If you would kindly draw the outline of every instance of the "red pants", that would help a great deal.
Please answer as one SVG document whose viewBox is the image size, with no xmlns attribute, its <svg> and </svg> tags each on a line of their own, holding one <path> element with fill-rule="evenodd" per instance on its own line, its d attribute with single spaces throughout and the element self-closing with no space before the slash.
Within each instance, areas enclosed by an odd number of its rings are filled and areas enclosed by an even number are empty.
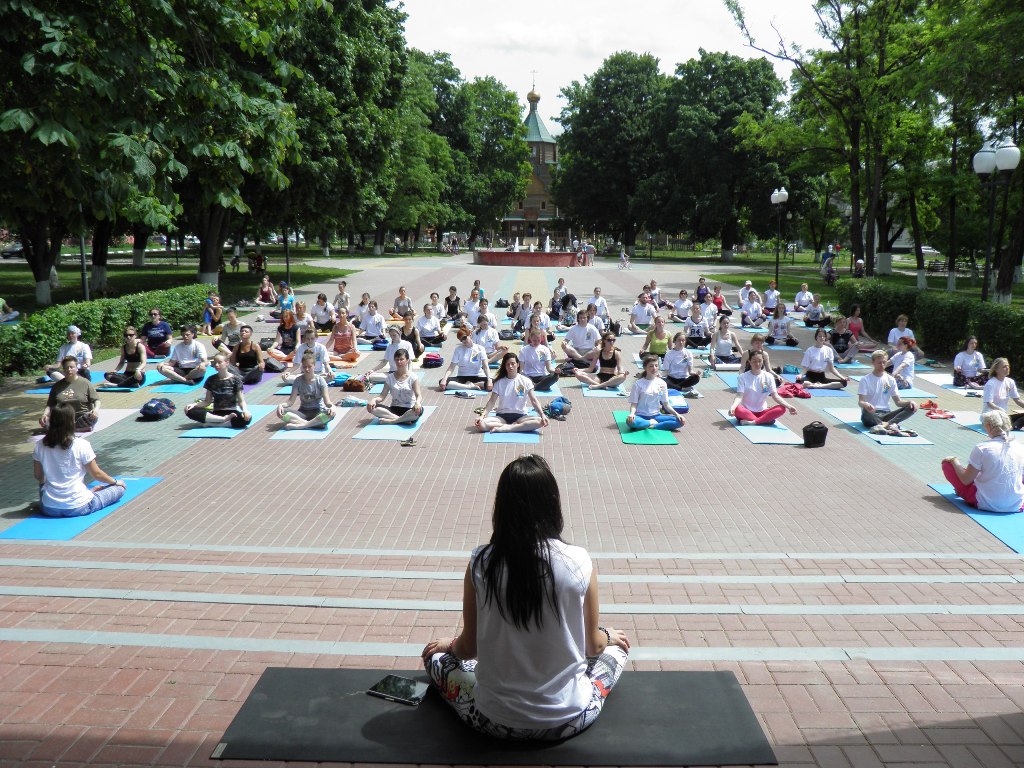
<svg viewBox="0 0 1024 768">
<path fill-rule="evenodd" d="M 959 478 L 952 462 L 942 461 L 941 466 L 944 475 L 947 480 L 953 487 L 955 494 L 965 501 L 969 505 L 973 507 L 977 507 L 977 501 L 976 496 L 977 490 L 974 483 L 964 484 Z"/>
<path fill-rule="evenodd" d="M 739 421 L 753 421 L 756 425 L 760 425 L 777 420 L 787 412 L 787 408 L 781 404 L 760 412 L 753 412 L 741 405 L 736 407 L 735 412 L 735 418 Z"/>
</svg>

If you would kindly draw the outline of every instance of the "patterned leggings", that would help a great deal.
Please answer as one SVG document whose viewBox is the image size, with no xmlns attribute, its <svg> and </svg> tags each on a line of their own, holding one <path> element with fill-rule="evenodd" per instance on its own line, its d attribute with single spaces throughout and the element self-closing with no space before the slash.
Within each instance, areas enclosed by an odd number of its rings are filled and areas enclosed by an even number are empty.
<svg viewBox="0 0 1024 768">
<path fill-rule="evenodd" d="M 627 659 L 627 651 L 617 646 L 608 646 L 602 654 L 589 660 L 586 674 L 593 684 L 591 700 L 584 710 L 565 724 L 547 729 L 528 729 L 503 726 L 488 719 L 475 705 L 476 660 L 461 661 L 448 653 L 435 653 L 424 665 L 433 685 L 464 722 L 475 730 L 496 738 L 515 740 L 560 740 L 579 734 L 595 722 L 602 709 L 605 699 L 619 678 Z"/>
</svg>

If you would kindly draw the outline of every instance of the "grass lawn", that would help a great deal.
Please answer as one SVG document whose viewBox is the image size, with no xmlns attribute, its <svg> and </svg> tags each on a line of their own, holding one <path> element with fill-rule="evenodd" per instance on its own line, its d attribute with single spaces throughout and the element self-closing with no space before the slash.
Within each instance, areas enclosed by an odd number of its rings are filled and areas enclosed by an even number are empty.
<svg viewBox="0 0 1024 768">
<path fill-rule="evenodd" d="M 148 259 L 147 267 L 137 268 L 126 265 L 113 265 L 108 268 L 109 296 L 165 289 L 195 283 L 197 274 L 196 259 L 184 259 L 177 267 L 172 259 Z M 7 264 L 0 268 L 0 281 L 3 285 L 3 296 L 11 306 L 23 313 L 36 311 L 43 308 L 36 304 L 34 278 L 26 263 L 15 265 Z M 227 305 L 255 297 L 260 278 L 243 270 L 235 273 L 230 270 L 219 277 L 222 302 Z M 337 280 L 352 272 L 344 268 L 344 261 L 339 258 L 337 269 L 310 266 L 293 256 L 290 271 L 292 283 L 299 285 Z M 80 267 L 66 262 L 58 271 L 62 287 L 52 292 L 53 304 L 59 304 L 82 299 Z M 283 258 L 272 257 L 270 274 L 275 283 L 285 278 Z"/>
</svg>

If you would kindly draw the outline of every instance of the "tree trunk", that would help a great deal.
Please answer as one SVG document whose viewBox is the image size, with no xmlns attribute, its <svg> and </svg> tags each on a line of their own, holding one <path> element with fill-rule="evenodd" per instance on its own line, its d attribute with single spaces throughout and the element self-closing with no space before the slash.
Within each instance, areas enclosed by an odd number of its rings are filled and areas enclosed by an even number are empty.
<svg viewBox="0 0 1024 768">
<path fill-rule="evenodd" d="M 153 234 L 153 230 L 141 223 L 135 223 L 132 228 L 133 234 L 133 266 L 138 268 L 145 267 L 146 263 L 146 249 L 149 237 Z"/>
<path fill-rule="evenodd" d="M 998 266 L 995 288 L 998 303 L 1009 303 L 1009 301 L 1000 301 L 999 295 L 1011 296 L 1015 271 L 1019 261 L 1011 252 L 1015 234 L 1021 218 L 1024 214 L 1024 209 L 1018 213 L 1018 220 L 1013 227 L 1010 246 L 1005 251 L 1001 248 L 1007 224 L 1009 191 L 1012 181 L 1004 186 L 1002 209 L 995 248 L 995 256 Z"/>
<path fill-rule="evenodd" d="M 107 269 L 109 250 L 113 229 L 113 221 L 109 219 L 104 219 L 97 222 L 93 230 L 91 252 L 92 269 L 90 285 L 90 290 L 95 294 L 107 294 Z M 143 238 L 143 248 L 146 243 Z"/>
<path fill-rule="evenodd" d="M 217 286 L 219 273 L 223 266 L 223 249 L 230 222 L 230 211 L 222 206 L 210 204 L 200 212 L 197 220 L 192 222 L 199 240 L 199 253 L 198 282 L 207 283 Z"/>
<path fill-rule="evenodd" d="M 347 234 L 347 251 L 350 255 L 355 253 L 355 235 L 354 231 L 350 229 Z"/>
<path fill-rule="evenodd" d="M 721 232 L 721 260 L 727 262 L 731 262 L 734 257 L 734 247 L 738 234 L 738 223 L 735 218 L 730 218 L 725 223 Z"/>
<path fill-rule="evenodd" d="M 384 240 L 385 232 L 383 226 L 378 226 L 374 233 L 373 255 L 378 256 L 382 255 L 384 251 Z"/>
<path fill-rule="evenodd" d="M 909 208 L 916 261 L 916 267 L 919 272 L 926 269 L 921 244 L 921 234 L 917 207 L 915 190 L 910 190 L 908 198 Z"/>
<path fill-rule="evenodd" d="M 320 231 L 319 239 L 323 258 L 330 258 L 330 232 L 325 229 Z"/>
<path fill-rule="evenodd" d="M 47 307 L 52 301 L 51 294 L 51 275 L 58 256 L 65 231 L 63 222 L 43 219 L 30 220 L 22 219 L 20 223 L 21 240 L 25 251 L 25 257 L 32 271 L 36 289 L 36 303 Z"/>
<path fill-rule="evenodd" d="M 951 191 L 948 203 L 949 235 L 949 251 L 947 255 L 947 292 L 955 291 L 956 279 L 956 264 L 958 248 L 957 207 L 957 193 L 955 185 L 951 185 Z M 951 113 L 952 137 L 950 171 L 952 179 L 956 179 L 958 171 L 958 152 L 959 146 L 957 129 L 958 125 L 958 109 L 956 104 L 953 104 Z"/>
</svg>

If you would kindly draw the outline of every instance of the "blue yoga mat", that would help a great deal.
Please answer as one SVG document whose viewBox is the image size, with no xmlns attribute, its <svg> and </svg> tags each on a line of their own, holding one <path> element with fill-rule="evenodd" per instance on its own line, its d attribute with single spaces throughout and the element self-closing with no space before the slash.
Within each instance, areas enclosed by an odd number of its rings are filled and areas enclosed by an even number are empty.
<svg viewBox="0 0 1024 768">
<path fill-rule="evenodd" d="M 839 363 L 835 364 L 835 368 L 840 370 L 845 369 L 867 369 L 872 366 L 859 362 L 853 362 L 851 363 Z"/>
<path fill-rule="evenodd" d="M 534 392 L 538 398 L 550 398 L 562 396 L 562 393 L 557 382 L 550 389 L 544 390 L 535 389 Z"/>
<path fill-rule="evenodd" d="M 50 385 L 45 387 L 39 387 L 27 390 L 24 394 L 37 395 L 49 395 L 51 389 Z"/>
<path fill-rule="evenodd" d="M 270 405 L 249 405 L 249 411 L 252 416 L 252 420 L 249 426 L 242 429 L 237 429 L 225 426 L 209 427 L 199 426 L 179 434 L 178 438 L 208 438 L 231 439 L 244 432 L 270 413 L 275 410 L 276 406 Z"/>
<path fill-rule="evenodd" d="M 793 346 L 781 345 L 774 344 L 772 345 L 766 345 L 767 349 L 775 351 L 789 351 L 798 353 L 804 351 L 802 347 L 797 346 Z"/>
<path fill-rule="evenodd" d="M 861 408 L 847 408 L 825 409 L 825 412 L 848 427 L 883 446 L 924 446 L 933 445 L 933 442 L 919 435 L 915 437 L 900 437 L 884 434 L 873 434 L 860 420 Z M 914 428 L 910 425 L 904 425 L 909 428 Z"/>
<path fill-rule="evenodd" d="M 1018 553 L 1024 553 L 1024 513 L 996 513 L 982 511 L 970 506 L 954 493 L 952 485 L 947 483 L 933 483 L 928 486 L 969 516 L 976 522 L 1011 549 Z"/>
<path fill-rule="evenodd" d="M 155 387 L 153 391 L 162 394 L 168 393 L 175 394 L 197 392 L 203 390 L 203 384 L 207 379 L 216 374 L 216 370 L 211 364 L 201 382 L 191 384 L 171 383 L 162 385 Z"/>
<path fill-rule="evenodd" d="M 73 538 L 150 488 L 163 479 L 155 477 L 120 477 L 126 483 L 126 493 L 118 502 L 95 513 L 79 517 L 63 518 L 53 518 L 42 516 L 31 517 L 16 524 L 0 534 L 0 539 L 66 541 Z"/>
<path fill-rule="evenodd" d="M 311 429 L 291 430 L 282 428 L 275 432 L 271 438 L 273 440 L 322 440 L 335 429 L 341 420 L 354 409 L 345 409 L 335 408 L 336 415 L 334 419 L 327 423 L 325 428 L 315 428 Z"/>
<path fill-rule="evenodd" d="M 484 443 L 530 444 L 536 444 L 540 443 L 540 435 L 536 432 L 512 432 L 494 433 L 484 433 L 483 440 Z"/>
<path fill-rule="evenodd" d="M 368 440 L 404 440 L 413 435 L 433 414 L 439 406 L 425 406 L 421 418 L 412 425 L 380 425 L 376 419 L 353 436 L 353 439 Z"/>
<path fill-rule="evenodd" d="M 619 388 L 613 389 L 590 389 L 589 385 L 583 384 L 582 388 L 584 397 L 593 398 L 620 399 L 625 398 L 629 394 Z"/>
<path fill-rule="evenodd" d="M 915 387 L 912 387 L 908 389 L 899 389 L 898 393 L 901 398 L 924 398 L 926 399 L 935 397 L 935 395 Z M 852 376 L 849 378 L 858 381 L 864 376 Z"/>
<path fill-rule="evenodd" d="M 730 423 L 747 439 L 752 443 L 761 444 L 803 445 L 804 441 L 802 437 L 794 433 L 786 427 L 778 423 L 771 426 L 740 425 L 736 419 L 728 416 L 728 410 L 722 409 L 717 409 L 718 413 Z"/>
<path fill-rule="evenodd" d="M 356 347 L 357 351 L 365 352 L 369 352 L 374 351 L 372 344 L 357 344 Z"/>
<path fill-rule="evenodd" d="M 735 390 L 738 384 L 739 372 L 722 372 L 716 371 L 715 374 L 726 386 L 733 390 Z"/>
<path fill-rule="evenodd" d="M 853 397 L 851 393 L 845 390 L 825 389 L 805 387 L 806 391 L 814 398 L 848 398 Z"/>
<path fill-rule="evenodd" d="M 144 373 L 144 381 L 140 387 L 97 387 L 98 393 L 109 392 L 131 392 L 151 385 L 157 382 L 167 380 L 156 370 L 147 369 Z"/>
</svg>

